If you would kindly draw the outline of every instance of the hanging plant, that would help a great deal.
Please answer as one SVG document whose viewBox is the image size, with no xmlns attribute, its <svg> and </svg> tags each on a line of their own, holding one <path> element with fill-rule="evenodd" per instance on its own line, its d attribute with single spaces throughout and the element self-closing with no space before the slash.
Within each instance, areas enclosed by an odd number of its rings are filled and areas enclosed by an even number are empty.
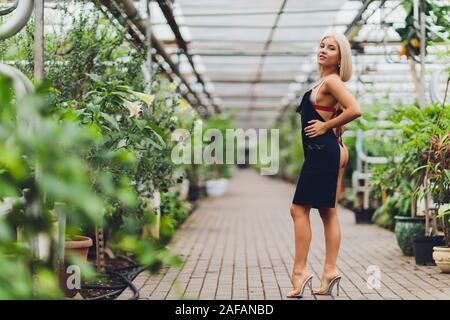
<svg viewBox="0 0 450 320">
<path fill-rule="evenodd" d="M 438 36 L 436 32 L 448 36 L 448 31 L 450 28 L 450 20 L 448 16 L 448 4 L 443 6 L 441 2 L 433 0 L 420 0 L 419 5 L 420 11 L 424 12 L 426 24 L 426 39 L 429 39 L 434 42 L 442 42 L 446 40 Z M 400 37 L 402 42 L 402 46 L 400 52 L 400 56 L 410 57 L 415 60 L 415 56 L 420 55 L 420 46 L 421 42 L 420 35 L 420 31 L 417 25 L 415 25 L 414 10 L 414 0 L 406 0 L 402 2 L 406 12 L 405 25 L 404 27 L 396 28 L 394 29 Z M 425 44 L 425 53 L 427 50 L 428 41 Z"/>
</svg>

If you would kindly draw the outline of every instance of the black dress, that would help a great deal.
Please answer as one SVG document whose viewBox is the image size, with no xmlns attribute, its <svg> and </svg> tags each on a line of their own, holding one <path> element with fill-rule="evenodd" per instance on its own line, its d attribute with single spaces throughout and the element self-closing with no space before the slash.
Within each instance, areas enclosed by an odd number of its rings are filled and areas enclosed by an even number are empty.
<svg viewBox="0 0 450 320">
<path fill-rule="evenodd" d="M 324 122 L 326 121 L 314 108 L 310 100 L 310 96 L 312 88 L 304 94 L 300 104 L 295 112 L 301 113 L 302 140 L 304 155 L 305 159 L 298 178 L 294 197 L 292 203 L 308 206 L 315 208 L 334 208 L 336 203 L 336 191 L 338 178 L 340 159 L 340 150 L 338 137 L 334 133 L 332 129 L 328 129 L 326 133 L 312 138 L 306 135 L 304 129 L 309 125 L 308 121 L 316 119 Z"/>
</svg>

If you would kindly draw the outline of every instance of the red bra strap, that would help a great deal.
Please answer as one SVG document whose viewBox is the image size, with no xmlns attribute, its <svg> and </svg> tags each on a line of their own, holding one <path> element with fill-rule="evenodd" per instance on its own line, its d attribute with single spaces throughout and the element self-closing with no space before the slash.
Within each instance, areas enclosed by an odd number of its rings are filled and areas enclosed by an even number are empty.
<svg viewBox="0 0 450 320">
<path fill-rule="evenodd" d="M 317 109 L 330 112 L 336 112 L 336 111 L 335 107 L 325 106 L 320 105 L 316 104 L 313 105 L 315 109 Z"/>
</svg>

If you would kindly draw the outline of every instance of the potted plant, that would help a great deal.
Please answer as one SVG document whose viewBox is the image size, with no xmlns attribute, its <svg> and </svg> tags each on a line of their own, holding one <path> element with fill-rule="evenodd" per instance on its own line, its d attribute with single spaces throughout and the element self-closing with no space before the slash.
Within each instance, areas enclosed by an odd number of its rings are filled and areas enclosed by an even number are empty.
<svg viewBox="0 0 450 320">
<path fill-rule="evenodd" d="M 439 208 L 437 217 L 441 220 L 442 227 L 444 231 L 445 241 L 446 246 L 435 246 L 433 249 L 433 258 L 435 262 L 443 273 L 450 273 L 450 203 L 447 203 Z"/>
<path fill-rule="evenodd" d="M 216 197 L 223 195 L 227 191 L 228 185 L 228 179 L 230 176 L 230 170 L 229 165 L 224 164 L 218 165 L 220 164 L 211 164 L 211 171 L 210 179 L 206 180 L 206 189 L 208 196 Z"/>
<path fill-rule="evenodd" d="M 424 233 L 424 224 L 425 218 L 422 216 L 411 217 L 405 216 L 395 216 L 396 223 L 395 226 L 395 231 L 398 244 L 404 255 L 409 256 L 414 256 L 413 242 L 413 238 Z"/>
<path fill-rule="evenodd" d="M 425 227 L 425 217 L 417 215 L 412 186 L 411 181 L 405 180 L 395 174 L 401 165 L 392 163 L 385 167 L 375 168 L 373 176 L 375 181 L 381 172 L 383 176 L 383 185 L 387 192 L 386 200 L 374 213 L 372 220 L 378 225 L 394 231 L 396 236 L 397 243 L 403 254 L 407 256 L 414 256 L 413 242 L 413 238 L 424 233 Z"/>
<path fill-rule="evenodd" d="M 230 152 L 234 155 L 237 149 L 235 145 L 234 141 L 225 141 L 227 129 L 232 129 L 232 115 L 225 117 L 221 115 L 213 115 L 205 121 L 205 131 L 208 133 L 215 133 L 203 142 L 205 143 L 204 153 L 211 152 L 211 163 L 207 163 L 202 167 L 205 171 L 206 181 L 205 185 L 207 194 L 214 197 L 223 195 L 226 192 L 228 184 L 228 179 L 230 178 L 232 165 L 226 163 L 227 157 L 227 153 Z M 233 142 L 233 150 L 227 149 L 227 144 Z M 223 139 L 222 141 L 218 141 L 217 139 Z"/>
<path fill-rule="evenodd" d="M 79 235 L 76 235 L 69 237 L 65 242 L 64 246 L 66 255 L 66 257 L 71 255 L 76 256 L 82 259 L 83 261 L 87 261 L 87 256 L 89 248 L 93 245 L 93 241 L 92 238 L 85 236 Z"/>
<path fill-rule="evenodd" d="M 434 150 L 436 136 L 440 141 L 445 141 L 445 139 L 440 139 L 438 135 L 433 135 L 431 146 L 429 150 L 425 173 L 422 179 L 424 183 L 423 189 L 421 190 L 422 186 L 418 188 L 421 192 L 424 199 L 425 226 L 424 233 L 425 234 L 417 235 L 413 238 L 414 246 L 414 252 L 416 264 L 421 265 L 434 264 L 433 255 L 433 247 L 443 245 L 443 236 L 437 234 L 437 229 L 435 213 L 436 209 L 431 207 L 436 204 L 429 199 L 433 196 L 439 201 L 443 200 L 441 196 L 445 196 L 445 190 L 448 190 L 447 181 L 443 172 L 439 169 L 442 164 L 441 162 L 450 162 L 450 160 L 443 158 L 445 160 L 442 161 L 442 154 L 438 154 L 443 150 Z M 443 152 L 443 155 L 448 154 L 450 147 L 448 146 L 446 152 Z"/>
<path fill-rule="evenodd" d="M 200 166 L 195 164 L 189 164 L 186 168 L 187 179 L 189 180 L 188 200 L 193 201 L 200 199 L 202 195 L 201 190 L 200 168 Z"/>
<path fill-rule="evenodd" d="M 93 245 L 93 241 L 90 237 L 78 235 L 71 236 L 67 236 L 64 245 L 64 262 L 62 268 L 59 273 L 60 286 L 64 293 L 66 297 L 74 297 L 80 289 L 73 289 L 68 286 L 68 279 L 70 275 L 68 269 L 71 263 L 72 258 L 75 257 L 77 261 L 82 263 L 86 263 L 88 255 L 89 248 Z"/>
<path fill-rule="evenodd" d="M 405 256 L 414 256 L 413 238 L 423 234 L 425 229 L 425 217 L 423 216 L 417 215 L 416 204 L 415 198 L 412 196 L 409 182 L 405 182 L 399 189 L 404 191 L 395 193 L 396 198 L 394 206 L 394 222 L 395 220 L 394 230 L 396 235 L 397 243 Z"/>
<path fill-rule="evenodd" d="M 450 124 L 450 118 L 449 114 L 444 113 L 445 109 L 442 104 L 437 116 L 436 125 L 433 129 L 434 133 L 429 136 L 429 145 L 426 151 L 422 153 L 421 159 L 424 164 L 415 169 L 422 184 L 417 188 L 417 192 L 424 200 L 424 210 L 426 218 L 426 223 L 425 234 L 415 237 L 414 244 L 416 264 L 434 264 L 433 255 L 433 247 L 438 247 L 443 244 L 443 236 L 436 234 L 438 233 L 435 214 L 436 210 L 432 206 L 449 203 L 450 201 L 450 171 L 447 169 L 450 168 L 450 133 L 447 129 Z M 445 217 L 446 213 L 441 208 L 441 213 L 439 217 Z M 445 219 L 443 219 L 443 228 L 446 229 Z"/>
<path fill-rule="evenodd" d="M 411 198 L 410 213 L 411 217 L 395 217 L 396 223 L 395 229 L 398 241 L 403 253 L 407 255 L 416 255 L 418 264 L 425 264 L 432 263 L 432 249 L 440 240 L 437 236 L 435 217 L 432 213 L 435 208 L 430 207 L 429 196 L 433 197 L 435 203 L 445 203 L 450 201 L 443 201 L 443 195 L 448 189 L 448 178 L 446 178 L 445 170 L 448 166 L 448 146 L 447 129 L 450 125 L 450 110 L 437 104 L 430 104 L 423 108 L 415 106 L 403 106 L 399 108 L 393 107 L 394 112 L 385 119 L 392 122 L 392 127 L 401 130 L 402 144 L 393 152 L 393 156 L 398 156 L 402 158 L 401 162 L 392 161 L 375 171 L 373 177 L 381 176 L 378 180 L 382 182 L 386 191 L 390 193 L 394 190 L 399 191 L 402 196 Z M 425 198 L 425 206 L 424 210 L 419 210 L 417 201 Z M 414 238 L 416 238 L 416 248 L 414 248 Z"/>
<path fill-rule="evenodd" d="M 442 245 L 444 242 L 444 237 L 437 234 L 436 218 L 434 213 L 435 211 L 432 202 L 428 202 L 429 199 L 425 199 L 427 203 L 425 205 L 424 212 L 427 212 L 424 217 L 425 219 L 425 223 L 424 234 L 418 234 L 413 237 L 413 248 L 415 259 L 415 263 L 418 265 L 435 265 L 433 258 L 433 247 Z"/>
</svg>

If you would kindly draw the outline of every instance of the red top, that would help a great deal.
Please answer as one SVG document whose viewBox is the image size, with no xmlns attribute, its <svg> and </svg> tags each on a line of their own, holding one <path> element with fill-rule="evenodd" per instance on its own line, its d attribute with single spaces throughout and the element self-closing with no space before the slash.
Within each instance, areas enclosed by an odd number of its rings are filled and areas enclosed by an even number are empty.
<svg viewBox="0 0 450 320">
<path fill-rule="evenodd" d="M 313 105 L 315 109 L 317 109 L 330 112 L 336 112 L 336 108 L 333 106 L 326 106 L 315 104 Z"/>
</svg>

